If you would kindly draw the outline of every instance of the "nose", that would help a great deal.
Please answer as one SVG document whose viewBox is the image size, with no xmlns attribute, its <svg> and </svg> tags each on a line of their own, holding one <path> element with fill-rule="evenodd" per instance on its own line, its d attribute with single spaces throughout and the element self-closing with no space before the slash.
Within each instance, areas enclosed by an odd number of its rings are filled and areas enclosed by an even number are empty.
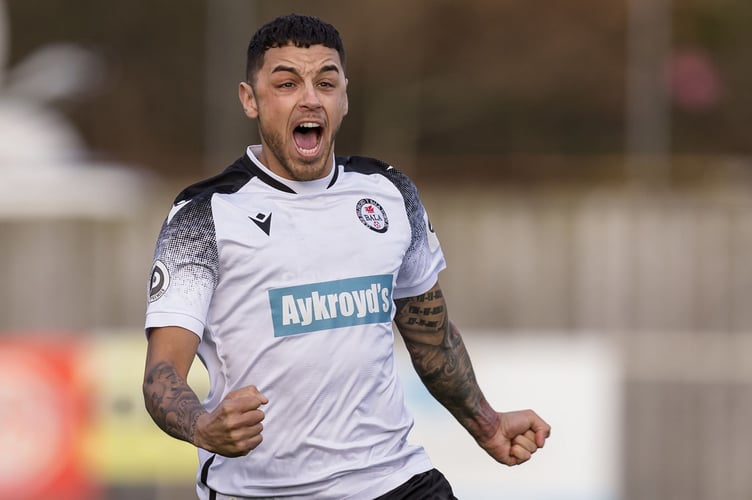
<svg viewBox="0 0 752 500">
<path fill-rule="evenodd" d="M 303 88 L 303 93 L 301 97 L 301 106 L 312 109 L 315 109 L 321 107 L 321 102 L 316 88 L 313 83 L 307 83 Z"/>
</svg>

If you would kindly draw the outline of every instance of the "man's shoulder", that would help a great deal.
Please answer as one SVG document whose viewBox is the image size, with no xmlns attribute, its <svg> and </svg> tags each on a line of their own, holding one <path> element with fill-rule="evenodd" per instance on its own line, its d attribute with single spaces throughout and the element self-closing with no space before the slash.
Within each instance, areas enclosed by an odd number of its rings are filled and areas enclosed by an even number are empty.
<svg viewBox="0 0 752 500">
<path fill-rule="evenodd" d="M 394 168 L 383 160 L 365 156 L 351 155 L 353 156 L 338 156 L 336 159 L 336 163 L 343 166 L 346 171 L 351 171 L 366 174 L 371 174 L 384 173 Z"/>
<path fill-rule="evenodd" d="M 216 193 L 232 193 L 237 191 L 251 179 L 255 174 L 249 166 L 250 161 L 247 156 L 243 155 L 217 175 L 201 180 L 183 189 L 174 200 L 175 204 L 183 203 L 189 200 L 194 200 L 205 199 Z"/>
<path fill-rule="evenodd" d="M 373 157 L 352 155 L 354 156 L 338 156 L 336 159 L 337 164 L 343 166 L 345 172 L 354 172 L 367 175 L 378 174 L 383 175 L 390 179 L 393 183 L 402 183 L 406 182 L 411 183 L 408 176 L 392 165 L 382 160 Z"/>
</svg>

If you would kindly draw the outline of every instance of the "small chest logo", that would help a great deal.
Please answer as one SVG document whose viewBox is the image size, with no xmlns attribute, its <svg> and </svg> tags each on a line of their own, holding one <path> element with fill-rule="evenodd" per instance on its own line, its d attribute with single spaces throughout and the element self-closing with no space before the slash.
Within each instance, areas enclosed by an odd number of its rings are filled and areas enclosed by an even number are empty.
<svg viewBox="0 0 752 500">
<path fill-rule="evenodd" d="M 389 224 L 387 214 L 381 205 L 372 199 L 365 198 L 360 200 L 356 206 L 356 213 L 359 219 L 365 226 L 374 231 L 380 233 L 386 233 Z"/>
</svg>

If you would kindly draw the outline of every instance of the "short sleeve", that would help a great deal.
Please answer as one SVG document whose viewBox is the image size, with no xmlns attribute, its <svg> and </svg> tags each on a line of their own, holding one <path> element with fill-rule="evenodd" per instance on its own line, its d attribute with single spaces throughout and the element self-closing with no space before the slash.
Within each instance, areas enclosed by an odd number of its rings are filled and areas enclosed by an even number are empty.
<svg viewBox="0 0 752 500">
<path fill-rule="evenodd" d="M 211 207 L 211 197 L 207 196 L 183 202 L 174 206 L 163 225 L 157 241 L 148 290 L 148 299 L 145 327 L 147 331 L 151 328 L 167 326 L 178 326 L 188 329 L 201 337 L 205 326 L 207 313 L 218 279 L 218 253 Z"/>
<path fill-rule="evenodd" d="M 395 169 L 391 169 L 386 173 L 402 194 L 411 231 L 411 240 L 396 279 L 394 298 L 397 299 L 415 296 L 426 292 L 437 282 L 439 272 L 446 267 L 445 259 L 437 236 L 431 224 L 427 213 L 421 201 L 415 184 L 405 175 Z"/>
</svg>

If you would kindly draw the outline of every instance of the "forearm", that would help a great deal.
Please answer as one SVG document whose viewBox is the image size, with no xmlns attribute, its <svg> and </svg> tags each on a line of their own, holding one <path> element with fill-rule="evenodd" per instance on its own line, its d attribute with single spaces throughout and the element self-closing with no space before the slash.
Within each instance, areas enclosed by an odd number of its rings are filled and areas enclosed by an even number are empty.
<svg viewBox="0 0 752 500">
<path fill-rule="evenodd" d="M 476 440 L 482 440 L 497 431 L 499 423 L 499 416 L 486 400 L 477 382 L 470 358 L 458 329 L 449 321 L 443 297 L 440 289 L 436 286 L 433 290 L 419 297 L 398 301 L 397 323 L 411 358 L 415 370 L 429 391 L 468 431 Z"/>
<path fill-rule="evenodd" d="M 206 412 L 195 393 L 189 386 L 184 378 L 180 376 L 170 364 L 165 362 L 160 362 L 148 371 L 144 379 L 143 390 L 146 409 L 158 426 L 168 434 L 176 438 L 195 444 L 195 435 L 198 418 Z"/>
</svg>

